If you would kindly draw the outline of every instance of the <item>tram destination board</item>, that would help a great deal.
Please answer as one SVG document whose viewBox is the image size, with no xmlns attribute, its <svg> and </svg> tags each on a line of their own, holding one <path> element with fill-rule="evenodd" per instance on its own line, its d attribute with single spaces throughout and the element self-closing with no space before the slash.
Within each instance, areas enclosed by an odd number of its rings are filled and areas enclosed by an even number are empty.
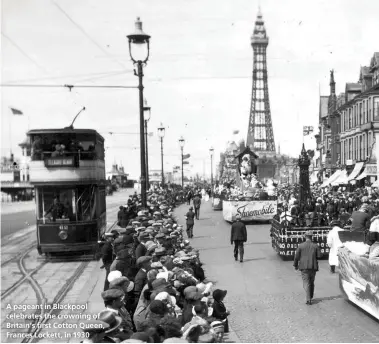
<svg viewBox="0 0 379 344">
<path fill-rule="evenodd" d="M 53 167 L 51 168 L 57 167 L 55 168 L 64 167 L 75 167 L 76 165 L 76 160 L 74 156 L 70 157 L 62 157 L 46 158 L 45 161 L 45 167 Z"/>
</svg>

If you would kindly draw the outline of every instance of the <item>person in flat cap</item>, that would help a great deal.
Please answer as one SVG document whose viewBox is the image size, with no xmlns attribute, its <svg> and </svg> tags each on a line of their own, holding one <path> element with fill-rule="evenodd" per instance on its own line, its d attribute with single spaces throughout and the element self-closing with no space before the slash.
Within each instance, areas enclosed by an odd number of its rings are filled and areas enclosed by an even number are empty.
<svg viewBox="0 0 379 344">
<path fill-rule="evenodd" d="M 318 261 L 322 256 L 321 250 L 318 245 L 312 242 L 312 238 L 313 234 L 312 231 L 306 231 L 304 235 L 306 240 L 298 246 L 295 254 L 294 263 L 295 270 L 300 270 L 301 272 L 303 283 L 303 287 L 306 293 L 306 304 L 311 306 L 314 293 L 314 285 L 316 274 L 318 270 Z"/>
<path fill-rule="evenodd" d="M 117 270 L 121 272 L 123 276 L 130 278 L 130 271 L 132 264 L 132 257 L 131 257 L 129 249 L 124 249 L 118 252 L 116 257 L 112 264 L 111 263 L 110 271 L 114 271 Z"/>
<path fill-rule="evenodd" d="M 150 256 L 142 256 L 138 258 L 137 263 L 137 267 L 139 267 L 139 271 L 135 277 L 134 282 L 135 283 L 134 290 L 136 294 L 139 297 L 144 287 L 147 282 L 147 272 L 150 270 L 152 257 Z"/>
<path fill-rule="evenodd" d="M 125 335 L 126 339 L 130 338 L 133 332 L 133 324 L 130 315 L 127 311 L 124 306 L 125 293 L 119 289 L 109 289 L 101 293 L 102 297 L 106 306 L 105 311 L 110 311 L 114 313 L 114 315 L 121 317 L 122 321 L 121 323 L 122 331 Z M 99 315 L 99 319 L 104 321 L 106 320 L 100 319 Z"/>
<path fill-rule="evenodd" d="M 147 252 L 146 243 L 149 239 L 149 234 L 144 232 L 141 232 L 138 237 L 138 240 L 139 242 L 135 250 L 135 257 L 138 261 L 138 258 L 145 256 L 146 252 Z"/>
<path fill-rule="evenodd" d="M 105 280 L 104 285 L 104 291 L 108 289 L 109 287 L 108 277 L 110 270 L 111 265 L 113 261 L 113 248 L 112 244 L 115 239 L 113 233 L 105 233 L 104 235 L 105 241 L 100 250 L 100 254 L 103 264 L 104 265 L 100 268 L 104 268 L 106 272 Z"/>
</svg>

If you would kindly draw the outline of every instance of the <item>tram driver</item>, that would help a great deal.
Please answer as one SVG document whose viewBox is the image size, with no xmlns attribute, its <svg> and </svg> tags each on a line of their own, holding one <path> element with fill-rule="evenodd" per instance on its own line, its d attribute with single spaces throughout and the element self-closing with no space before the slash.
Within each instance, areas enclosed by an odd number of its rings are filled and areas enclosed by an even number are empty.
<svg viewBox="0 0 379 344">
<path fill-rule="evenodd" d="M 45 212 L 44 217 L 47 217 L 48 214 L 51 214 L 52 218 L 55 223 L 56 219 L 62 219 L 66 218 L 66 210 L 63 204 L 60 202 L 59 197 L 59 196 L 55 196 L 53 202 L 47 211 Z"/>
</svg>

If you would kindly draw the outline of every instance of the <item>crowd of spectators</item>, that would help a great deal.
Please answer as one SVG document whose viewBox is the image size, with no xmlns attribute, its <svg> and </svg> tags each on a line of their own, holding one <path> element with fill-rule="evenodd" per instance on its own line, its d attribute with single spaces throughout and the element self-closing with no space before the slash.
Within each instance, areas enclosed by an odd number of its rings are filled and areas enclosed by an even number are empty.
<svg viewBox="0 0 379 344">
<path fill-rule="evenodd" d="M 125 206 L 121 206 L 118 215 L 118 227 L 105 235 L 102 251 L 103 268 L 107 271 L 102 295 L 104 303 L 104 310 L 99 309 L 98 319 L 89 321 L 85 330 L 87 337 L 86 342 L 132 342 L 136 343 L 185 342 L 222 342 L 224 333 L 228 331 L 228 312 L 223 302 L 227 292 L 219 289 L 214 290 L 212 282 L 207 282 L 197 250 L 192 247 L 190 241 L 183 237 L 183 227 L 177 223 L 172 209 L 184 200 L 189 190 L 178 190 L 160 189 L 148 193 L 148 209 L 142 209 L 140 196 L 136 194 L 130 196 Z"/>
</svg>

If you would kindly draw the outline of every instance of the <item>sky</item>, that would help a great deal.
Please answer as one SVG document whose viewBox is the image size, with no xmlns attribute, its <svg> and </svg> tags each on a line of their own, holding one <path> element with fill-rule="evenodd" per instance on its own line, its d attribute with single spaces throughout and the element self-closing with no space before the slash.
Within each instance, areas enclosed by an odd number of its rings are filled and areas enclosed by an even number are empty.
<svg viewBox="0 0 379 344">
<path fill-rule="evenodd" d="M 379 50 L 377 35 L 379 31 L 379 0 L 190 0 L 106 0 L 1 0 L 1 85 L 49 85 L 136 86 L 138 81 L 133 72 L 134 67 L 130 60 L 126 35 L 133 32 L 136 17 L 141 17 L 144 31 L 151 36 L 149 60 L 144 70 L 144 94 L 151 109 L 151 118 L 148 131 L 154 133 L 149 139 L 149 165 L 151 169 L 160 169 L 160 146 L 157 130 L 161 123 L 166 129 L 164 140 L 164 171 L 172 171 L 172 167 L 180 164 L 180 149 L 178 141 L 182 135 L 185 140 L 184 154 L 191 154 L 185 173 L 189 175 L 199 174 L 209 176 L 211 168 L 209 149 L 215 148 L 214 168 L 228 141 L 246 139 L 251 99 L 253 56 L 250 40 L 259 6 L 261 10 L 270 41 L 267 51 L 268 77 L 271 112 L 276 146 L 280 144 L 281 152 L 296 157 L 301 151 L 303 125 L 318 125 L 319 94 L 329 95 L 329 71 L 334 68 L 337 93 L 344 92 L 345 83 L 358 81 L 360 66 L 368 65 L 373 53 Z M 24 138 L 27 129 L 67 127 L 82 107 L 86 107 L 75 123 L 75 128 L 92 128 L 98 130 L 105 138 L 107 170 L 114 162 L 124 166 L 126 171 L 136 178 L 140 175 L 138 90 L 133 88 L 74 88 L 70 91 L 64 87 L 2 87 L 1 92 L 1 155 L 9 154 L 10 148 L 17 155 L 21 154 L 18 145 Z M 21 110 L 25 116 L 12 116 L 9 107 Z M 309 136 L 305 140 L 307 149 L 316 147 L 314 141 Z M 239 130 L 239 134 L 232 136 L 233 130 Z"/>
</svg>

